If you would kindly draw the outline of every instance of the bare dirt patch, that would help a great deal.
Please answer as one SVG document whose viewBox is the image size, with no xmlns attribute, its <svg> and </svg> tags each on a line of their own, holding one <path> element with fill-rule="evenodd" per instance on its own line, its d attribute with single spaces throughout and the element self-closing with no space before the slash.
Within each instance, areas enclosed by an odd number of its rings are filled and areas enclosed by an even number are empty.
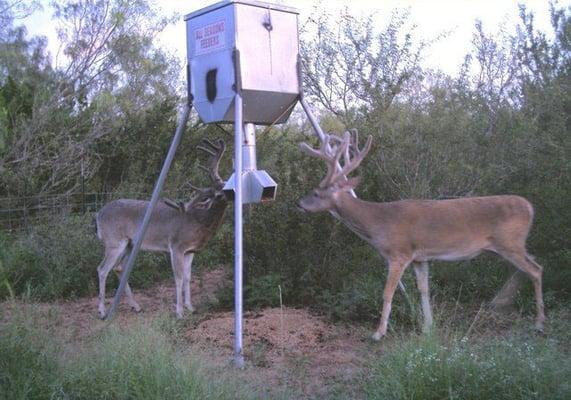
<svg viewBox="0 0 571 400">
<path fill-rule="evenodd" d="M 321 317 L 306 310 L 283 307 L 244 312 L 244 355 L 246 359 L 246 368 L 240 372 L 244 380 L 260 390 L 263 398 L 328 398 L 333 388 L 343 385 L 346 393 L 347 384 L 358 377 L 375 346 L 366 339 L 369 335 L 361 328 L 351 328 L 333 325 Z M 177 322 L 178 330 L 189 346 L 207 357 L 206 361 L 218 367 L 228 368 L 233 360 L 234 326 L 234 312 L 209 312 L 217 289 L 231 284 L 224 269 L 218 269 L 193 275 L 191 287 L 193 303 L 198 311 Z M 97 310 L 97 296 L 64 302 L 34 304 L 33 308 L 55 322 L 72 349 L 81 347 L 83 343 L 95 337 L 107 326 L 107 322 L 99 320 Z M 121 304 L 112 323 L 127 326 L 131 323 L 160 315 L 170 315 L 174 320 L 174 308 L 175 296 L 174 283 L 169 280 L 152 288 L 142 290 L 134 288 L 134 297 L 144 310 L 140 313 L 133 312 L 125 302 Z M 4 322 L 10 319 L 10 307 L 17 307 L 18 303 L 3 303 Z M 112 302 L 113 291 L 109 291 L 107 306 Z"/>
</svg>

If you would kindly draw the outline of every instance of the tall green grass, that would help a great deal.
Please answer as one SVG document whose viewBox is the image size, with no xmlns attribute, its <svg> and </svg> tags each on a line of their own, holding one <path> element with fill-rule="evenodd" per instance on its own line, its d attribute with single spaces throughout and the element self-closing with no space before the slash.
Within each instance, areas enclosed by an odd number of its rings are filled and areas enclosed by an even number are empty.
<svg viewBox="0 0 571 400">
<path fill-rule="evenodd" d="M 87 213 L 82 215 L 55 215 L 49 218 L 43 223 L 30 227 L 29 231 L 18 234 L 8 234 L 0 232 L 0 299 L 15 296 L 25 295 L 38 300 L 51 300 L 92 295 L 96 293 L 98 285 L 97 268 L 103 257 L 104 251 L 103 246 L 96 237 L 92 214 Z M 159 253 L 142 252 L 137 259 L 136 267 L 130 278 L 131 285 L 135 288 L 147 287 L 165 279 L 171 278 L 172 274 L 167 257 Z M 117 278 L 111 273 L 107 282 L 109 288 L 117 288 Z"/>
<path fill-rule="evenodd" d="M 571 362 L 566 344 L 561 344 L 554 340 L 542 338 L 488 338 L 475 341 L 457 337 L 445 338 L 434 335 L 414 337 L 399 342 L 381 359 L 374 363 L 365 386 L 366 397 L 370 399 L 466 399 L 544 399 L 561 400 L 571 398 Z"/>
<path fill-rule="evenodd" d="M 0 399 L 7 399 L 244 399 L 253 398 L 253 393 L 246 387 L 236 385 L 226 372 L 207 366 L 199 360 L 200 355 L 186 344 L 178 342 L 176 334 L 159 321 L 143 322 L 127 328 L 113 327 L 108 328 L 91 342 L 80 346 L 76 344 L 63 346 L 63 339 L 56 339 L 50 328 L 37 328 L 37 313 L 24 317 L 10 318 L 10 322 L 3 325 L 0 334 Z"/>
<path fill-rule="evenodd" d="M 46 329 L 41 331 L 35 327 L 34 319 L 24 314 L 16 313 L 9 323 L 0 323 L 0 399 L 11 399 L 15 400 L 22 399 L 49 399 L 51 394 L 57 385 L 59 366 L 57 358 L 58 350 L 58 343 L 52 339 L 52 332 Z M 6 308 L 6 302 L 1 306 Z M 1 310 L 0 317 L 3 317 Z"/>
</svg>

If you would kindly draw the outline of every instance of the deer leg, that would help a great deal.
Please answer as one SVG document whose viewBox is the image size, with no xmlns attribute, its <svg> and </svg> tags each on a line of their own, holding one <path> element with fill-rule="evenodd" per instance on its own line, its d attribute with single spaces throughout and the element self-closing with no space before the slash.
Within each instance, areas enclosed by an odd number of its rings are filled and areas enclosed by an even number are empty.
<svg viewBox="0 0 571 400">
<path fill-rule="evenodd" d="M 542 289 L 542 278 L 543 268 L 536 262 L 533 259 L 524 249 L 510 250 L 501 249 L 497 251 L 500 255 L 512 263 L 520 270 L 526 273 L 531 280 L 534 286 L 536 301 L 536 318 L 535 327 L 538 331 L 542 331 L 545 319 L 543 298 Z"/>
<path fill-rule="evenodd" d="M 497 309 L 508 308 L 513 306 L 517 294 L 525 277 L 524 273 L 518 269 L 506 282 L 492 301 L 491 304 L 492 307 Z"/>
<path fill-rule="evenodd" d="M 194 309 L 191 302 L 191 289 L 190 285 L 191 279 L 191 269 L 194 253 L 186 253 L 184 256 L 183 284 L 184 298 L 184 305 L 191 313 L 194 312 Z"/>
<path fill-rule="evenodd" d="M 180 252 L 172 248 L 170 250 L 171 262 L 175 281 L 176 299 L 176 318 L 180 320 L 183 316 L 182 295 L 183 280 L 184 260 L 184 255 Z"/>
<path fill-rule="evenodd" d="M 389 263 L 389 271 L 383 294 L 383 306 L 381 314 L 381 319 L 378 328 L 371 338 L 377 341 L 386 335 L 388 321 L 391 310 L 394 293 L 406 267 L 411 261 L 402 262 L 402 261 L 391 260 Z"/>
<path fill-rule="evenodd" d="M 98 309 L 100 318 L 104 319 L 106 315 L 105 299 L 106 285 L 106 280 L 109 273 L 122 258 L 129 241 L 121 241 L 117 247 L 106 247 L 104 258 L 98 267 L 99 287 L 99 298 Z"/>
<path fill-rule="evenodd" d="M 417 264 L 416 262 L 414 265 L 414 269 L 416 277 L 417 283 L 418 288 L 421 294 L 421 301 L 424 320 L 423 328 L 422 329 L 424 333 L 428 332 L 431 327 L 433 322 L 432 317 L 432 313 L 430 304 L 429 289 L 429 267 L 428 262 L 424 262 Z"/>
<path fill-rule="evenodd" d="M 126 298 L 128 303 L 131 307 L 137 313 L 141 311 L 141 307 L 139 305 L 135 300 L 132 291 L 127 281 L 125 286 L 125 290 Z M 120 281 L 123 273 L 123 268 L 128 258 L 130 253 L 130 248 L 124 254 L 119 264 L 113 269 Z"/>
</svg>

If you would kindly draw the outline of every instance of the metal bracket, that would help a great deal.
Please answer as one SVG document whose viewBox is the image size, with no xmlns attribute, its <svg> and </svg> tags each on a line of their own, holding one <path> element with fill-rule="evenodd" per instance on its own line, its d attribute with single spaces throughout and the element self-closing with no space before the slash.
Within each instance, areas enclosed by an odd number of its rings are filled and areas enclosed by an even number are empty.
<svg viewBox="0 0 571 400">
<path fill-rule="evenodd" d="M 192 92 L 191 67 L 189 63 L 187 63 L 187 104 L 189 107 L 192 106 L 194 98 Z"/>
<path fill-rule="evenodd" d="M 296 67 L 297 71 L 298 85 L 298 97 L 300 101 L 304 98 L 303 85 L 303 76 L 302 63 L 300 54 L 298 54 L 297 57 Z"/>
<path fill-rule="evenodd" d="M 241 93 L 242 91 L 241 71 L 240 62 L 240 51 L 236 48 L 233 49 L 232 57 L 233 65 L 234 63 L 235 82 L 233 86 L 233 90 L 237 93 Z"/>
</svg>

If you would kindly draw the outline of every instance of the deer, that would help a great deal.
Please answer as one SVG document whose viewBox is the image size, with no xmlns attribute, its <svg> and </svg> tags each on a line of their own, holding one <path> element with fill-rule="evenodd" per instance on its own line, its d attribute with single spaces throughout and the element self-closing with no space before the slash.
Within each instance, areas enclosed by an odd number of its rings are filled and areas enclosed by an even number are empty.
<svg viewBox="0 0 571 400">
<path fill-rule="evenodd" d="M 372 340 L 379 341 L 386 336 L 394 292 L 406 268 L 412 264 L 415 272 L 417 286 L 421 296 L 421 305 L 423 316 L 423 332 L 430 331 L 433 322 L 429 291 L 429 261 L 436 260 L 453 261 L 473 258 L 485 251 L 498 254 L 528 276 L 534 285 L 536 304 L 535 328 L 542 332 L 545 319 L 542 289 L 543 269 L 526 250 L 526 240 L 532 224 L 534 209 L 529 201 L 517 195 L 503 195 L 459 198 L 442 200 L 416 200 L 412 199 L 389 202 L 375 202 L 359 199 L 351 193 L 360 184 L 360 176 L 347 178 L 350 173 L 357 169 L 371 148 L 373 136 L 369 135 L 365 145 L 360 149 L 357 131 L 353 133 L 346 132 L 342 138 L 334 135 L 324 135 L 319 148 L 314 148 L 305 142 L 300 143 L 300 149 L 310 156 L 325 160 L 327 173 L 317 187 L 296 203 L 301 210 L 314 213 L 328 211 L 342 221 L 349 229 L 373 246 L 387 263 L 388 273 L 383 292 L 383 303 L 378 327 L 372 336 Z"/>
<path fill-rule="evenodd" d="M 187 202 L 164 199 L 158 203 L 152 213 L 149 225 L 141 246 L 141 250 L 169 253 L 174 276 L 176 291 L 176 319 L 183 318 L 183 303 L 182 298 L 184 290 L 184 306 L 190 313 L 195 312 L 191 300 L 191 267 L 194 254 L 205 246 L 217 231 L 222 222 L 228 202 L 223 191 L 224 182 L 219 174 L 219 164 L 225 150 L 225 144 L 221 138 L 215 142 L 204 139 L 197 149 L 209 154 L 209 167 L 199 164 L 199 168 L 210 174 L 211 186 L 203 188 L 188 184 L 196 193 Z M 106 318 L 105 296 L 106 280 L 111 269 L 120 277 L 131 250 L 132 244 L 149 202 L 131 199 L 120 199 L 107 203 L 95 216 L 98 238 L 104 243 L 104 257 L 97 269 L 99 280 L 99 295 L 98 310 L 101 320 Z M 135 300 L 131 289 L 127 282 L 125 289 L 127 302 L 135 312 L 140 312 L 141 308 Z"/>
</svg>

